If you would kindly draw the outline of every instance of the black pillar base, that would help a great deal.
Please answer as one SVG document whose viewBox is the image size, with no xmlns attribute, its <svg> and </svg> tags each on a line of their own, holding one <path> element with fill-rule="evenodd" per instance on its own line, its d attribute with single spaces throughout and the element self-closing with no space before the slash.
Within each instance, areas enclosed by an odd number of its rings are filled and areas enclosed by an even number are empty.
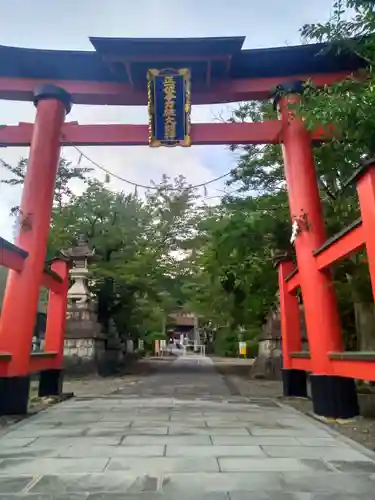
<svg viewBox="0 0 375 500">
<path fill-rule="evenodd" d="M 39 397 L 52 396 L 57 396 L 62 394 L 63 380 L 63 370 L 59 369 L 48 369 L 50 370 L 45 370 L 40 373 L 39 386 L 38 393 Z"/>
<path fill-rule="evenodd" d="M 282 369 L 283 393 L 284 397 L 300 397 L 307 398 L 307 376 L 306 372 L 302 370 L 290 369 Z"/>
<path fill-rule="evenodd" d="M 313 410 L 315 414 L 329 418 L 339 418 L 343 419 L 352 418 L 359 415 L 359 408 L 355 383 L 354 379 L 345 377 L 321 375 L 310 375 Z"/>
<path fill-rule="evenodd" d="M 23 415 L 27 414 L 28 406 L 30 383 L 30 377 L 28 376 L 9 377 L 11 378 L 0 377 L 0 415 Z"/>
</svg>

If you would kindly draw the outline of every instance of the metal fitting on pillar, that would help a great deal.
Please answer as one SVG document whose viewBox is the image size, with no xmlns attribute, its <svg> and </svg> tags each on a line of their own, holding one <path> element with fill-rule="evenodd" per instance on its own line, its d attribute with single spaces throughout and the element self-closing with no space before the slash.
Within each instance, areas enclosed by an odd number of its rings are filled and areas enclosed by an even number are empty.
<svg viewBox="0 0 375 500">
<path fill-rule="evenodd" d="M 305 88 L 305 82 L 301 80 L 297 80 L 293 81 L 285 82 L 276 86 L 276 88 L 272 91 L 271 96 L 274 100 L 273 105 L 274 103 L 274 109 L 277 109 L 278 104 L 281 98 L 286 95 L 290 94 L 299 95 L 303 95 Z"/>
<path fill-rule="evenodd" d="M 56 86 L 52 84 L 46 84 L 37 88 L 34 92 L 34 104 L 37 108 L 38 103 L 42 100 L 57 100 L 61 102 L 65 106 L 66 114 L 70 112 L 72 105 L 72 98 L 70 94 L 64 89 L 60 87 Z"/>
</svg>

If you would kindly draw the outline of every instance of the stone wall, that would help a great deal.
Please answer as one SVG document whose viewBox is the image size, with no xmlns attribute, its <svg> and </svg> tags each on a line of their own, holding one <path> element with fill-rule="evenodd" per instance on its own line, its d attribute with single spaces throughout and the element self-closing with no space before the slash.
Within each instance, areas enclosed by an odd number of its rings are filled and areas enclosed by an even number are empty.
<svg viewBox="0 0 375 500">
<path fill-rule="evenodd" d="M 83 338 L 66 338 L 64 342 L 64 367 L 67 374 L 78 375 L 82 375 L 100 372 L 100 367 L 105 357 L 105 339 Z"/>
<path fill-rule="evenodd" d="M 268 316 L 265 325 L 263 326 L 261 335 L 259 340 L 258 355 L 251 371 L 251 375 L 256 378 L 279 379 L 281 378 L 282 361 L 281 356 L 282 352 L 281 339 L 281 328 L 280 313 L 278 309 L 273 309 Z M 302 346 L 302 350 L 308 350 L 308 344 L 303 307 L 300 305 L 300 323 Z"/>
<path fill-rule="evenodd" d="M 90 307 L 86 306 L 85 308 L 70 305 L 67 314 L 67 324 L 64 345 L 64 364 L 66 375 L 80 375 L 97 374 L 103 376 L 108 376 L 118 374 L 124 372 L 130 368 L 134 360 L 138 359 L 138 353 L 134 351 L 133 341 L 122 342 L 114 325 L 111 325 L 110 330 L 107 335 L 102 334 L 100 325 L 97 321 L 97 317 L 94 305 L 92 303 Z"/>
<path fill-rule="evenodd" d="M 66 339 L 64 345 L 64 355 L 73 357 L 77 356 L 84 359 L 92 359 L 95 355 L 95 343 L 96 343 L 94 339 Z"/>
</svg>

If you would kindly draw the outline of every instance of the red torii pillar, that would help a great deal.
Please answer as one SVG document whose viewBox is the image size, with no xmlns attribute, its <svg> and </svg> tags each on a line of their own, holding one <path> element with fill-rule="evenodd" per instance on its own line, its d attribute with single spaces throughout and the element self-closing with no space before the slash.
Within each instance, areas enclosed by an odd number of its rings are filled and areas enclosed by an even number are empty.
<svg viewBox="0 0 375 500">
<path fill-rule="evenodd" d="M 27 412 L 30 378 L 29 370 L 32 339 L 35 323 L 46 250 L 60 150 L 60 136 L 65 117 L 71 107 L 71 97 L 64 89 L 51 85 L 43 85 L 34 93 L 34 100 L 37 110 L 20 209 L 20 228 L 16 243 L 18 247 L 28 252 L 21 273 L 11 270 L 8 277 L 0 321 L 0 351 L 11 353 L 12 357 L 8 366 L 7 376 L 0 380 L 0 399 L 6 403 L 3 413 L 23 414 Z"/>
<path fill-rule="evenodd" d="M 328 271 L 319 271 L 313 253 L 317 249 L 325 242 L 326 236 L 310 135 L 306 129 L 301 119 L 297 117 L 292 107 L 300 102 L 299 95 L 303 93 L 303 82 L 297 81 L 280 85 L 276 91 L 276 99 L 282 123 L 282 145 L 289 203 L 292 222 L 296 220 L 300 225 L 300 231 L 296 238 L 295 245 L 305 316 L 312 365 L 311 389 L 314 411 L 320 415 L 329 416 L 337 414 L 337 407 L 344 413 L 351 413 L 351 406 L 356 406 L 355 384 L 353 379 L 331 375 L 329 353 L 343 351 L 343 345 L 338 306 L 331 276 Z M 284 367 L 284 380 L 288 380 L 289 395 L 293 395 L 293 380 L 295 379 L 296 387 L 300 386 L 301 375 L 299 371 Z M 356 415 L 358 408 L 352 409 Z"/>
<path fill-rule="evenodd" d="M 302 343 L 300 323 L 300 314 L 298 298 L 295 294 L 289 293 L 286 278 L 294 269 L 294 265 L 291 258 L 286 255 L 275 259 L 278 268 L 280 311 L 280 317 L 282 336 L 282 356 L 283 368 L 282 372 L 283 382 L 283 391 L 285 396 L 307 397 L 307 375 L 305 371 L 293 369 L 291 355 L 292 352 L 298 352 L 302 350 Z"/>
<path fill-rule="evenodd" d="M 39 388 L 38 395 L 41 397 L 62 394 L 63 380 L 63 372 L 62 368 L 63 364 L 64 345 L 64 341 L 66 326 L 66 316 L 68 301 L 69 276 L 70 261 L 64 257 L 57 257 L 52 260 L 51 270 L 58 274 L 63 280 L 61 289 L 57 293 L 50 289 L 48 298 L 47 317 L 44 348 L 45 352 L 54 353 L 53 364 L 51 368 L 43 371 L 40 374 Z"/>
</svg>

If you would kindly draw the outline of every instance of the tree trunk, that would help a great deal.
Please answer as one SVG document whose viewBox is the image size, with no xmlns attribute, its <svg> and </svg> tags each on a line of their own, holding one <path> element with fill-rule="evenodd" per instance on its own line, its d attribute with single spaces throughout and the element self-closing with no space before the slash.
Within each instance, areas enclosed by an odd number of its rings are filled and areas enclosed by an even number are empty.
<svg viewBox="0 0 375 500">
<path fill-rule="evenodd" d="M 375 308 L 373 302 L 364 301 L 355 284 L 352 275 L 348 274 L 346 276 L 351 288 L 351 292 L 353 300 L 354 313 L 355 317 L 355 325 L 357 337 L 357 350 L 362 351 L 375 351 Z"/>
<path fill-rule="evenodd" d="M 354 302 L 355 321 L 357 334 L 357 349 L 360 351 L 375 351 L 375 308 L 373 303 L 361 302 Z"/>
</svg>

